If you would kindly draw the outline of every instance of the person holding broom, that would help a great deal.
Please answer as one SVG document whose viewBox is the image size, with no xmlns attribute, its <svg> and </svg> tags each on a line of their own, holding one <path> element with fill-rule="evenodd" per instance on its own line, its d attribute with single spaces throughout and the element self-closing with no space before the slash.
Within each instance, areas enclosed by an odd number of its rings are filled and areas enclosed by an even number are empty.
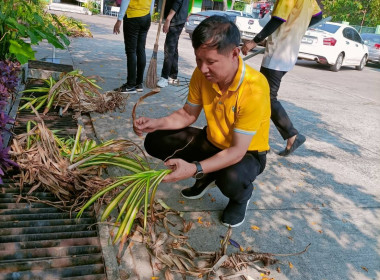
<svg viewBox="0 0 380 280">
<path fill-rule="evenodd" d="M 197 66 L 192 75 L 189 87 L 189 91 L 185 105 L 180 109 L 167 116 L 158 119 L 143 117 L 134 120 L 134 131 L 138 136 L 147 133 L 144 143 L 145 149 L 151 156 L 161 159 L 173 171 L 164 178 L 164 182 L 174 182 L 191 177 L 196 179 L 194 186 L 181 190 L 181 195 L 188 199 L 197 199 L 203 196 L 207 190 L 214 186 L 213 182 L 229 200 L 220 220 L 226 226 L 237 227 L 244 222 L 247 208 L 253 191 L 252 183 L 259 174 L 263 172 L 266 164 L 266 154 L 269 149 L 270 101 L 268 84 L 264 76 L 244 63 L 239 54 L 240 33 L 236 25 L 223 16 L 212 16 L 201 22 L 194 31 L 192 38 L 192 44 L 195 53 Z M 207 125 L 202 129 L 191 126 L 198 118 L 203 108 L 206 117 Z"/>
<path fill-rule="evenodd" d="M 297 60 L 299 50 L 302 38 L 306 31 L 309 25 L 315 24 L 322 19 L 322 13 L 316 0 L 276 0 L 271 19 L 257 35 L 250 41 L 246 41 L 242 47 L 242 53 L 245 55 L 259 43 L 263 41 L 268 37 L 266 48 L 260 71 L 264 74 L 268 81 L 270 86 L 271 108 L 271 118 L 277 129 L 283 138 L 287 143 L 285 149 L 278 154 L 281 156 L 288 156 L 306 141 L 305 136 L 299 133 L 293 124 L 277 97 L 277 95 L 283 76 L 294 67 Z"/>
<path fill-rule="evenodd" d="M 134 93 L 143 91 L 143 77 L 146 64 L 146 58 L 145 47 L 147 35 L 151 22 L 151 15 L 153 11 L 154 4 L 154 0 L 122 0 L 118 17 L 113 30 L 113 34 L 119 34 L 122 21 L 123 23 L 123 29 L 125 49 L 127 60 L 127 82 L 113 90 L 125 93 Z"/>
<path fill-rule="evenodd" d="M 164 61 L 162 69 L 161 76 L 157 84 L 157 86 L 162 88 L 168 86 L 168 84 L 178 84 L 178 42 L 179 38 L 184 26 L 187 19 L 188 12 L 189 0 L 167 0 L 165 7 L 164 16 L 166 18 L 165 22 L 163 26 L 163 32 L 166 33 L 166 37 L 164 47 Z"/>
</svg>

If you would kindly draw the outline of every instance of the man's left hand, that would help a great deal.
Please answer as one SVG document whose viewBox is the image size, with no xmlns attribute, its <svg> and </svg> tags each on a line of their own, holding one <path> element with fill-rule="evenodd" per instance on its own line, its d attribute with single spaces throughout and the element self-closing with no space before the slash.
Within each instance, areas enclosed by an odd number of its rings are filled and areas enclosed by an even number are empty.
<svg viewBox="0 0 380 280">
<path fill-rule="evenodd" d="M 164 164 L 172 170 L 172 172 L 164 177 L 163 182 L 176 182 L 190 177 L 194 175 L 196 171 L 196 167 L 195 164 L 187 162 L 181 159 L 171 159 L 167 161 Z"/>
</svg>

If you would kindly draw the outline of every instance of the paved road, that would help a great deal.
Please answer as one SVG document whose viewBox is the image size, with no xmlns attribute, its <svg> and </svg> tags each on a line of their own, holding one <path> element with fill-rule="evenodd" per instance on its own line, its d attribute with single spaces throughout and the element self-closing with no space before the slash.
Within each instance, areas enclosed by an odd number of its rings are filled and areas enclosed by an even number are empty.
<svg viewBox="0 0 380 280">
<path fill-rule="evenodd" d="M 284 147 L 284 143 L 276 130 L 271 128 L 270 141 L 272 151 L 268 156 L 267 168 L 254 183 L 254 192 L 245 224 L 233 231 L 233 238 L 244 247 L 250 247 L 257 251 L 288 253 L 302 250 L 307 244 L 313 243 L 307 253 L 296 257 L 284 258 L 280 264 L 272 267 L 272 276 L 277 280 L 325 279 L 334 280 L 350 279 L 355 280 L 380 279 L 380 147 L 379 143 L 380 135 L 380 78 L 379 67 L 366 67 L 362 72 L 344 67 L 339 73 L 331 72 L 321 65 L 301 60 L 293 70 L 285 76 L 279 94 L 297 128 L 307 136 L 307 142 L 293 155 L 285 159 L 275 154 Z M 112 89 L 125 81 L 126 66 L 122 37 L 110 34 L 116 18 L 93 16 L 74 15 L 89 24 L 94 35 L 94 39 L 74 38 L 68 51 L 58 51 L 63 63 L 69 63 L 89 74 L 97 74 L 105 78 L 103 89 Z M 179 190 L 194 183 L 191 179 L 173 184 L 163 184 L 157 194 L 171 207 L 185 212 L 185 218 L 194 221 L 195 225 L 189 234 L 191 245 L 202 251 L 215 250 L 219 245 L 219 234 L 225 234 L 226 228 L 219 223 L 219 217 L 227 201 L 217 188 L 212 189 L 203 199 L 182 203 L 183 199 L 179 194 Z M 130 108 L 140 96 L 131 94 L 126 112 L 122 113 L 116 112 L 103 115 L 92 114 L 92 119 L 99 139 L 119 138 L 129 138 L 142 143 L 132 132 L 130 120 Z M 176 87 L 169 86 L 140 106 L 137 115 L 161 116 L 183 105 L 186 92 L 184 86 Z M 195 66 L 193 50 L 187 34 L 183 33 L 180 39 L 180 75 L 189 78 Z M 148 260 L 139 259 L 139 279 L 150 279 L 152 275 Z M 158 25 L 152 25 L 147 42 L 147 53 L 149 62 Z M 120 267 L 132 272 L 130 256 L 126 253 Z M 263 55 L 259 55 L 246 62 L 258 70 Z M 161 36 L 157 71 L 161 70 L 163 56 L 162 49 L 164 37 Z M 41 45 L 36 57 L 41 58 L 49 55 L 48 48 Z M 197 223 L 198 216 L 211 225 Z M 262 279 L 258 273 L 252 272 L 253 279 Z M 201 118 L 196 125 L 203 126 L 205 121 Z M 253 225 L 258 226 L 260 231 L 251 230 Z M 289 260 L 293 265 L 293 269 L 288 266 Z M 281 274 L 276 271 L 277 267 L 281 269 Z M 292 227 L 290 232 L 286 226 Z"/>
</svg>

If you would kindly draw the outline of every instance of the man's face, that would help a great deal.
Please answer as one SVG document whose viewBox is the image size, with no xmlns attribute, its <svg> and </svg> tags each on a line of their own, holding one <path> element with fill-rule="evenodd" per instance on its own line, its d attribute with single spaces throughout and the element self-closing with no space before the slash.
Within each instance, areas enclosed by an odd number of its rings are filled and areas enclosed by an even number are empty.
<svg viewBox="0 0 380 280">
<path fill-rule="evenodd" d="M 208 81 L 215 83 L 225 82 L 227 80 L 231 78 L 231 73 L 233 76 L 236 72 L 236 61 L 238 61 L 239 53 L 239 48 L 235 48 L 227 53 L 218 53 L 217 49 L 212 49 L 202 46 L 195 50 L 195 52 L 197 67 L 203 74 Z"/>
</svg>

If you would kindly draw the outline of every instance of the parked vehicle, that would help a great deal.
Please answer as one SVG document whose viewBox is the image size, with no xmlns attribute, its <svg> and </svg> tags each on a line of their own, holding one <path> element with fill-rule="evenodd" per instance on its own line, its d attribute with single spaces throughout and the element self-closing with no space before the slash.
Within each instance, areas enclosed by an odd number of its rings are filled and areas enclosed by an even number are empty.
<svg viewBox="0 0 380 280">
<path fill-rule="evenodd" d="M 368 49 L 358 32 L 350 26 L 338 23 L 328 22 L 308 30 L 307 30 L 302 40 L 298 57 L 301 59 L 311 60 L 322 64 L 326 64 L 330 65 L 330 70 L 335 72 L 339 71 L 342 66 L 355 66 L 357 70 L 362 70 L 367 62 L 368 54 Z"/>
<path fill-rule="evenodd" d="M 380 64 L 380 34 L 363 33 L 361 36 L 367 46 L 369 51 L 369 55 L 367 61 L 367 62 L 371 62 L 375 63 Z"/>
<path fill-rule="evenodd" d="M 192 34 L 197 25 L 202 21 L 207 18 L 214 15 L 219 15 L 228 17 L 231 21 L 235 22 L 237 15 L 236 13 L 231 13 L 226 11 L 212 10 L 208 10 L 206 11 L 198 12 L 190 14 L 185 24 L 185 30 L 189 35 L 191 39 L 192 35 Z"/>
<path fill-rule="evenodd" d="M 207 10 L 209 11 L 204 11 L 190 14 L 185 25 L 185 32 L 187 32 L 191 38 L 193 32 L 196 27 L 200 22 L 208 17 L 215 15 L 219 15 L 226 16 L 232 21 L 236 24 L 240 31 L 242 40 L 246 39 L 251 41 L 255 35 L 260 32 L 263 27 L 270 20 L 270 16 L 269 14 L 260 20 L 257 15 L 239 11 L 231 10 L 225 11 Z"/>
<path fill-rule="evenodd" d="M 263 18 L 259 19 L 259 15 L 255 14 L 248 16 L 237 16 L 235 22 L 240 31 L 242 40 L 252 40 L 256 35 L 256 34 L 260 32 L 270 19 L 270 14 L 265 14 L 267 15 Z"/>
</svg>

